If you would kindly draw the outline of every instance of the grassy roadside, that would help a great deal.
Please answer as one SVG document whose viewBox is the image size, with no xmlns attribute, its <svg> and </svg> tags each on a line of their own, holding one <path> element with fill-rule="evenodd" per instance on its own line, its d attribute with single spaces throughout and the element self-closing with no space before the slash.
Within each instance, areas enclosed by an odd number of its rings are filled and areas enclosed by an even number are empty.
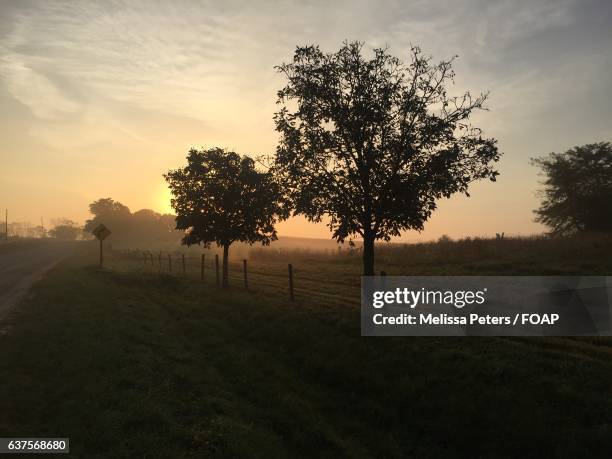
<svg viewBox="0 0 612 459">
<path fill-rule="evenodd" d="M 75 257 L 57 266 L 11 318 L 11 327 L 0 338 L 0 430 L 4 436 L 70 436 L 72 457 L 407 457 L 435 457 L 453 453 L 463 456 L 604 456 L 612 449 L 612 349 L 605 343 L 552 339 L 490 339 L 360 338 L 358 313 L 345 310 L 318 310 L 236 290 L 228 292 L 175 278 L 134 273 L 99 272 Z"/>
</svg>

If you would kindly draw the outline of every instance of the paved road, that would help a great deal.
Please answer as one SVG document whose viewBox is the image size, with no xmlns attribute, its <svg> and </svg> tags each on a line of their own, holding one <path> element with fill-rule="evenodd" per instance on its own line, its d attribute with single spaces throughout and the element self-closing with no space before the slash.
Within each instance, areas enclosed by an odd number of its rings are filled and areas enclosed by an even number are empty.
<svg viewBox="0 0 612 459">
<path fill-rule="evenodd" d="M 22 299 L 34 282 L 42 278 L 45 272 L 67 256 L 71 254 L 74 248 L 74 243 L 50 242 L 34 242 L 27 244 L 21 243 L 11 247 L 0 247 L 0 320 Z"/>
</svg>

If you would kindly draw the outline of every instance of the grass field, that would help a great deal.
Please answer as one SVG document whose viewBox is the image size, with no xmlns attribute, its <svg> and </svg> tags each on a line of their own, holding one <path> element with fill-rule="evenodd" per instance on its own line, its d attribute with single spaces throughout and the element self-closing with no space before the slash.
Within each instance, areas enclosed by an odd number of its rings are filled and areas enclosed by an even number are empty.
<svg viewBox="0 0 612 459">
<path fill-rule="evenodd" d="M 130 257 L 109 260 L 109 270 L 100 271 L 90 265 L 95 253 L 86 251 L 58 265 L 4 325 L 0 339 L 0 430 L 4 436 L 65 436 L 71 439 L 71 457 L 92 457 L 470 457 L 608 457 L 612 447 L 612 342 L 607 339 L 397 338 L 360 338 L 358 309 L 310 297 L 306 287 L 292 304 L 280 287 L 256 285 L 248 293 L 236 285 L 229 292 L 216 288 L 211 275 L 204 284 L 191 277 L 150 272 Z M 296 281 L 301 273 L 352 285 L 355 262 L 322 260 L 316 256 L 309 269 L 306 258 L 297 261 Z M 547 264 L 575 271 L 590 269 L 599 273 L 608 269 L 600 247 L 592 250 L 592 260 L 583 246 L 581 258 Z M 262 273 L 286 265 L 283 260 L 267 260 Z M 488 267 L 505 261 L 485 261 L 480 262 Z M 449 263 L 444 272 L 461 271 Z"/>
<path fill-rule="evenodd" d="M 384 271 L 389 275 L 484 275 L 612 275 L 612 235 L 601 234 L 569 238 L 547 238 L 543 237 L 492 239 L 467 239 L 456 241 L 442 240 L 438 242 L 414 244 L 381 244 L 377 249 L 377 271 Z M 250 290 L 272 297 L 288 298 L 288 263 L 293 266 L 295 296 L 314 308 L 345 307 L 358 307 L 360 300 L 360 278 L 362 266 L 359 251 L 333 251 L 275 248 L 273 244 L 265 248 L 254 247 L 249 253 L 239 252 L 237 256 L 230 251 L 229 277 L 231 286 L 240 289 L 243 285 L 243 268 L 241 254 L 248 258 L 248 281 Z M 214 251 L 204 251 L 196 246 L 188 249 L 178 246 L 173 248 L 154 246 L 130 251 L 115 251 L 108 261 L 111 269 L 120 272 L 139 272 L 155 275 L 162 273 L 182 276 L 182 254 L 186 262 L 185 276 L 195 281 L 200 278 L 201 264 L 201 253 L 205 253 L 205 276 L 209 281 L 215 282 Z"/>
</svg>

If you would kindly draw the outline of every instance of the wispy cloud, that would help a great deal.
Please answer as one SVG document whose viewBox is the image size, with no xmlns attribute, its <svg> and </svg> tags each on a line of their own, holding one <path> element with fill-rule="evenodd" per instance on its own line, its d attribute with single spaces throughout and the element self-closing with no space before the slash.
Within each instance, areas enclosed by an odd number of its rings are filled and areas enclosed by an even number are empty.
<svg viewBox="0 0 612 459">
<path fill-rule="evenodd" d="M 9 92 L 16 98 L 29 107 L 34 115 L 43 119 L 50 119 L 75 113 L 79 109 L 79 105 L 68 96 L 41 72 L 32 67 L 30 62 L 18 54 L 3 53 L 0 59 L 0 75 L 3 79 Z"/>
</svg>

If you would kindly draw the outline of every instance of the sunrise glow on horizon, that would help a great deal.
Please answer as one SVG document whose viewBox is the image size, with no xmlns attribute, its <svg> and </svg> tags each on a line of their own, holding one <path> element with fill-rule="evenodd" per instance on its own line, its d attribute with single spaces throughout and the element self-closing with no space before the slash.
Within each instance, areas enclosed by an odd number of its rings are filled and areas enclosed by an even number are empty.
<svg viewBox="0 0 612 459">
<path fill-rule="evenodd" d="M 367 49 L 387 45 L 391 54 L 405 60 L 411 43 L 419 44 L 436 61 L 457 54 L 455 94 L 468 89 L 477 94 L 489 91 L 488 112 L 479 113 L 473 123 L 483 127 L 485 136 L 498 138 L 502 156 L 497 183 L 475 183 L 470 190 L 471 197 L 456 196 L 441 202 L 422 233 L 408 232 L 399 240 L 432 240 L 444 234 L 454 237 L 542 233 L 543 227 L 533 221 L 533 209 L 538 208 L 538 172 L 528 159 L 582 144 L 612 139 L 609 66 L 612 61 L 611 31 L 602 10 L 606 2 L 513 2 L 493 4 L 474 0 L 459 5 L 454 2 L 306 2 L 116 2 L 112 10 L 96 2 L 3 2 L 0 6 L 0 156 L 0 209 L 8 208 L 11 221 L 37 221 L 65 217 L 83 223 L 88 217 L 88 203 L 109 196 L 136 211 L 147 207 L 163 214 L 172 212 L 163 173 L 183 165 L 189 148 L 215 145 L 248 155 L 274 154 L 278 138 L 273 121 L 277 91 L 284 82 L 273 67 L 291 59 L 296 45 L 319 44 L 324 51 L 336 52 L 344 40 L 363 40 Z M 330 237 L 327 227 L 298 217 L 279 224 L 278 231 L 281 236 Z"/>
</svg>

